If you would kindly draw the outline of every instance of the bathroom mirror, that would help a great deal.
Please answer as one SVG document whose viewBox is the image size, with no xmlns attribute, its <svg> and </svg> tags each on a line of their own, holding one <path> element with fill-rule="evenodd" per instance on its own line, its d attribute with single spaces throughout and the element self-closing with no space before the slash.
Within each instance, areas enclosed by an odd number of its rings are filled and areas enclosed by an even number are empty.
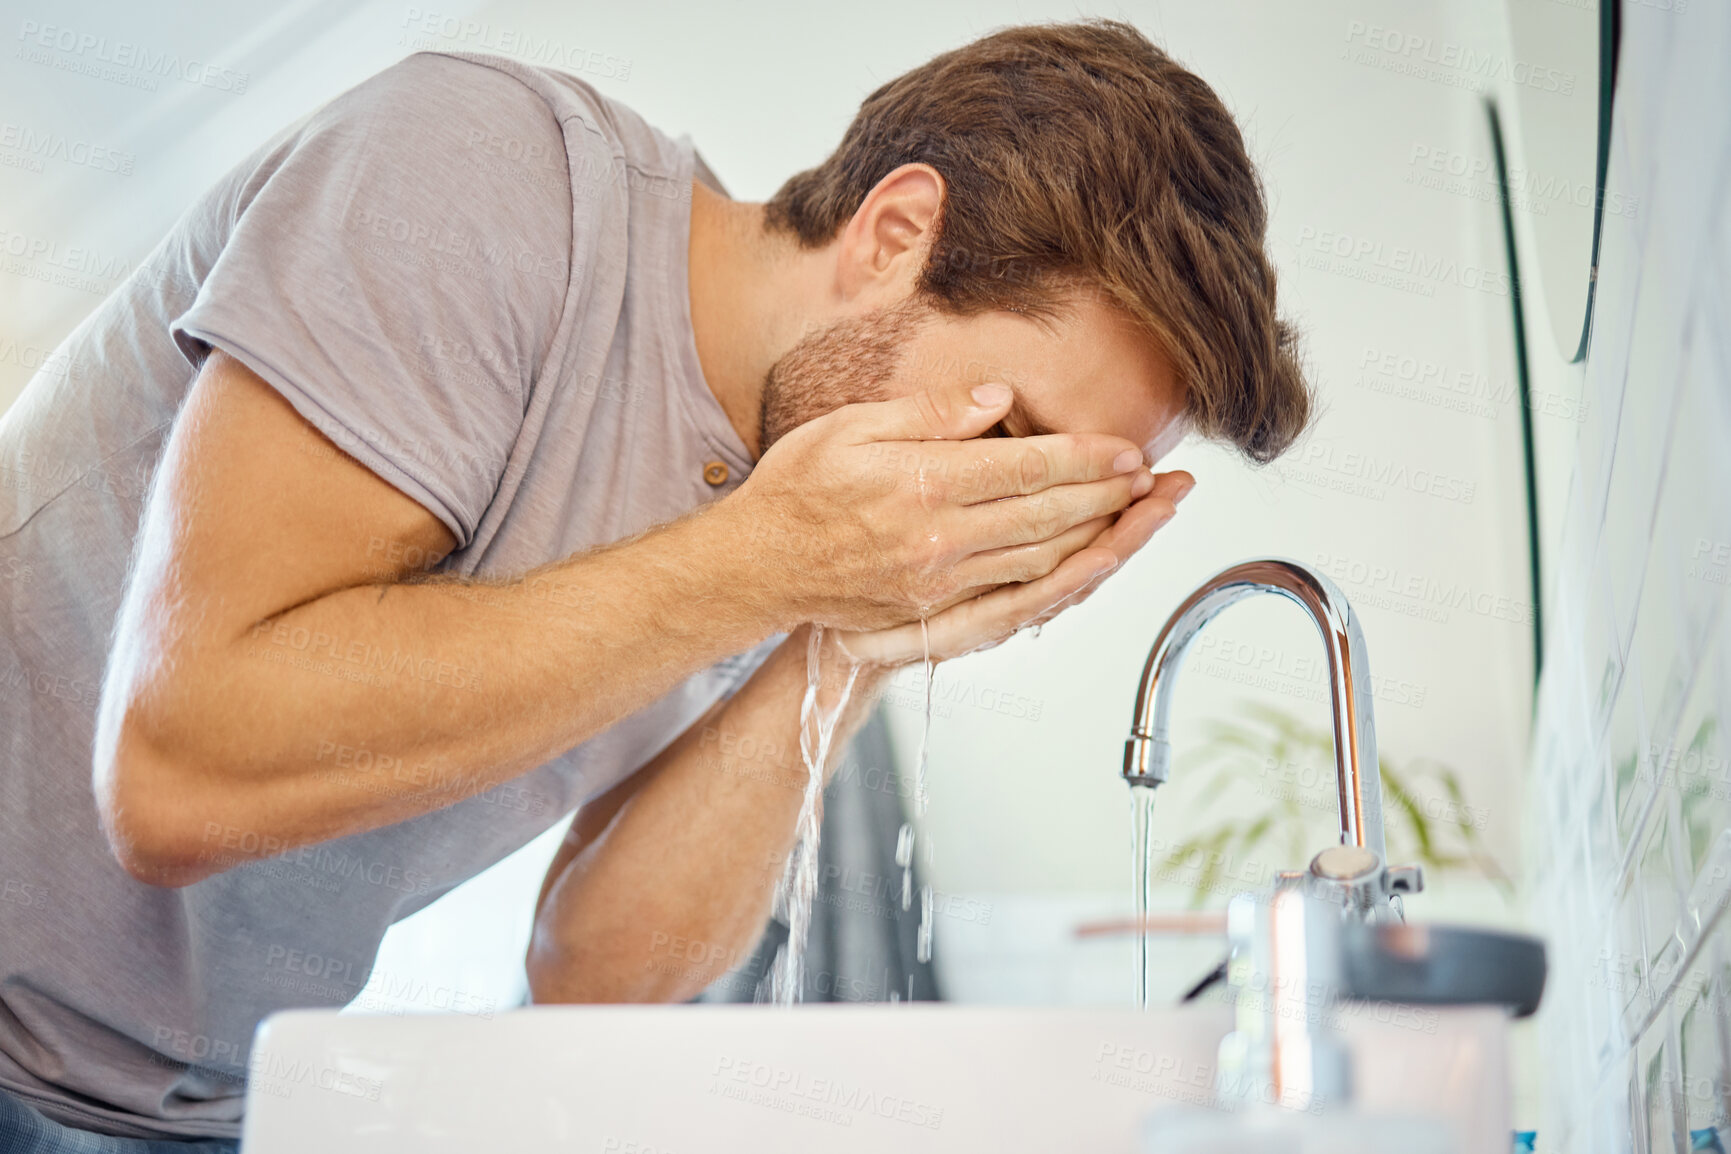
<svg viewBox="0 0 1731 1154">
<path fill-rule="evenodd" d="M 1614 72 L 1616 0 L 1506 0 L 1511 52 L 1507 78 L 1514 95 L 1510 118 L 1518 123 L 1517 143 L 1508 161 L 1508 193 L 1513 210 L 1530 216 L 1542 296 L 1556 348 L 1567 361 L 1584 356 L 1597 256 L 1598 225 L 1601 211 L 1632 211 L 1633 205 L 1604 203 L 1611 84 Z"/>
</svg>

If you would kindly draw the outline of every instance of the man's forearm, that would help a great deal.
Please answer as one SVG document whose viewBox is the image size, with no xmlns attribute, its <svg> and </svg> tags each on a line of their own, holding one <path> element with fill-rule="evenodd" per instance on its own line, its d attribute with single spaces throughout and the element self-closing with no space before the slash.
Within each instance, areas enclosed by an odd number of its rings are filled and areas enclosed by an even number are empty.
<svg viewBox="0 0 1731 1154">
<path fill-rule="evenodd" d="M 348 588 L 285 611 L 158 682 L 166 699 L 105 688 L 105 714 L 113 697 L 131 701 L 127 726 L 118 726 L 117 756 L 133 758 L 138 797 L 121 804 L 148 804 L 144 789 L 178 802 L 181 845 L 192 835 L 200 849 L 169 884 L 195 880 L 237 861 L 398 822 L 491 787 L 563 753 L 655 699 L 693 672 L 761 641 L 781 627 L 770 595 L 742 579 L 732 544 L 737 530 L 713 507 L 630 541 L 575 557 L 509 582 L 430 581 Z M 121 644 L 116 661 L 147 664 Z"/>
<path fill-rule="evenodd" d="M 769 915 L 774 892 L 796 838 L 795 828 L 808 776 L 800 751 L 801 703 L 807 688 L 807 629 L 793 634 L 719 712 L 688 731 L 644 771 L 646 778 L 601 834 L 558 867 L 539 911 L 528 961 L 531 989 L 538 1002 L 642 1002 L 686 1000 L 748 957 Z M 827 768 L 832 770 L 848 738 L 866 715 L 890 670 L 862 667 L 836 728 Z M 847 679 L 847 663 L 835 659 L 834 645 L 826 642 L 822 707 L 828 708 Z"/>
</svg>

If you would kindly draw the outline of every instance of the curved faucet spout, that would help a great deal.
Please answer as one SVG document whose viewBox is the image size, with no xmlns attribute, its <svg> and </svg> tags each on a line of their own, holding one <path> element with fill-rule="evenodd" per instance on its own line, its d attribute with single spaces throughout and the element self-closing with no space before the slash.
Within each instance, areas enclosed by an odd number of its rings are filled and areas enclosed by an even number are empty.
<svg viewBox="0 0 1731 1154">
<path fill-rule="evenodd" d="M 1154 643 L 1142 675 L 1131 735 L 1126 745 L 1123 775 L 1133 786 L 1154 787 L 1168 780 L 1171 756 L 1168 730 L 1174 682 L 1187 650 L 1199 631 L 1222 610 L 1244 598 L 1261 593 L 1278 594 L 1301 605 L 1317 625 L 1327 652 L 1337 768 L 1341 844 L 1373 851 L 1380 862 L 1386 862 L 1380 783 L 1367 652 L 1363 634 L 1346 598 L 1332 581 L 1299 562 L 1274 558 L 1244 562 L 1221 571 L 1194 591 L 1169 619 Z"/>
</svg>

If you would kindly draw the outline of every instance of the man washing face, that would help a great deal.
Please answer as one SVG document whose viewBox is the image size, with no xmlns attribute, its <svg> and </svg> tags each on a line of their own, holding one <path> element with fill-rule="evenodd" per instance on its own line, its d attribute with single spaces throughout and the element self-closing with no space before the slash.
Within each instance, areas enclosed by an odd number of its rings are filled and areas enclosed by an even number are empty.
<svg viewBox="0 0 1731 1154">
<path fill-rule="evenodd" d="M 536 1001 L 673 1001 L 691 997 L 720 972 L 653 964 L 655 935 L 722 944 L 737 959 L 760 934 L 794 831 L 804 770 L 796 757 L 723 773 L 704 734 L 797 750 L 811 626 L 825 626 L 819 666 L 832 684 L 863 663 L 838 744 L 894 668 L 922 657 L 922 615 L 937 660 L 989 646 L 1080 601 L 1170 518 L 1192 479 L 1148 470 L 1188 430 L 1271 460 L 1302 430 L 1309 403 L 1263 246 L 1266 210 L 1238 131 L 1212 91 L 1122 23 L 1013 28 L 939 57 L 869 96 L 834 156 L 759 205 L 728 200 L 695 152 L 569 75 L 495 58 L 421 52 L 365 82 L 265 143 L 191 207 L 149 259 L 69 339 L 0 424 L 0 544 L 34 575 L 9 589 L 0 656 L 49 689 L 0 700 L 0 872 L 44 899 L 0 904 L 0 1131 L 31 1109 L 76 1129 L 144 1138 L 233 1138 L 254 1026 L 281 1007 L 344 1004 L 361 988 L 386 928 L 578 811 L 542 888 L 527 969 Z M 284 959 L 323 958 L 313 982 Z"/>
</svg>

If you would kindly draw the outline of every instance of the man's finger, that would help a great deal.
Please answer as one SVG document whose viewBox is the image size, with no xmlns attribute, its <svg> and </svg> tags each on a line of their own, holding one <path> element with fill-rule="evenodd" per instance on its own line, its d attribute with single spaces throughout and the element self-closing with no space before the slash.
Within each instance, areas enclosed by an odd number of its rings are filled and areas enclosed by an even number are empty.
<svg viewBox="0 0 1731 1154">
<path fill-rule="evenodd" d="M 974 505 L 952 512 L 946 520 L 956 526 L 954 538 L 960 548 L 976 552 L 1046 540 L 1065 532 L 1076 525 L 1121 512 L 1135 500 L 1136 479 L 1147 475 L 1140 472 L 1084 484 L 1058 486 L 1038 493 Z"/>
<path fill-rule="evenodd" d="M 1124 510 L 1096 544 L 1112 549 L 1121 562 L 1126 561 L 1150 539 L 1152 534 L 1173 517 L 1177 506 L 1194 486 L 1194 479 L 1187 473 L 1181 471 L 1156 476 L 1154 490 Z"/>
<path fill-rule="evenodd" d="M 1056 434 L 1030 438 L 979 438 L 960 441 L 879 441 L 866 446 L 867 459 L 892 481 L 913 486 L 948 504 L 971 506 L 1046 493 L 1060 486 L 1091 483 L 1121 477 L 1133 478 L 1146 473 L 1140 451 L 1124 439 L 1104 434 Z"/>
<path fill-rule="evenodd" d="M 1163 494 L 1176 494 L 1180 501 L 1194 483 L 1188 474 L 1167 474 L 1163 485 L 1158 480 L 1156 491 L 1119 515 L 1115 523 L 1089 545 L 1073 553 L 1047 576 L 1024 584 L 1006 586 L 930 619 L 934 649 L 961 645 L 963 652 L 1008 635 L 1025 624 L 1048 621 L 1066 608 L 1079 603 L 1176 514 L 1175 503 Z M 971 634 L 974 644 L 965 644 Z"/>
<path fill-rule="evenodd" d="M 999 644 L 1020 628 L 1049 621 L 1062 611 L 1087 599 L 1098 586 L 1175 514 L 1175 506 L 1195 484 L 1187 472 L 1157 475 L 1155 490 L 1115 517 L 1109 526 L 1072 551 L 1046 575 L 1027 582 L 1005 584 L 934 613 L 928 619 L 933 657 L 946 659 Z M 917 622 L 887 629 L 845 635 L 846 648 L 859 659 L 895 663 L 918 659 L 923 650 L 921 628 Z M 1002 558 L 1040 546 L 1028 546 L 999 551 Z M 1077 538 L 1094 531 L 1091 524 L 1074 529 Z"/>
<path fill-rule="evenodd" d="M 1032 582 L 1006 586 L 928 619 L 933 650 L 950 657 L 1001 641 L 1021 625 L 1058 606 L 1085 587 L 1108 566 L 1115 567 L 1115 561 L 1109 551 L 1089 547 L 1072 555 L 1046 576 Z"/>
<path fill-rule="evenodd" d="M 1141 451 L 1130 441 L 1109 434 L 1088 433 L 988 439 L 943 448 L 958 461 L 948 469 L 953 480 L 952 498 L 963 503 L 980 503 L 1041 493 L 1057 486 L 1087 483 L 1140 472 L 1145 465 Z"/>
<path fill-rule="evenodd" d="M 1151 539 L 1152 535 L 1172 519 L 1176 505 L 1194 486 L 1194 480 L 1186 473 L 1164 474 L 1165 483 L 1157 482 L 1156 491 L 1118 517 L 1091 544 L 1110 549 L 1124 561 L 1132 556 Z M 1087 600 L 1115 569 L 1098 576 L 1079 593 L 1066 601 L 1060 609 L 1074 606 Z M 1060 610 L 1054 610 L 1029 624 L 1042 625 Z M 1167 501 L 1166 494 L 1173 494 L 1171 501 Z"/>
<path fill-rule="evenodd" d="M 1053 537 L 1031 543 L 1004 547 L 977 554 L 957 566 L 957 574 L 973 585 L 1023 583 L 1043 577 L 1074 553 L 1096 542 L 1112 525 L 1113 517 L 1103 516 L 1072 527 Z"/>
<path fill-rule="evenodd" d="M 1013 397 L 1008 386 L 986 382 L 969 388 L 961 386 L 922 390 L 888 401 L 862 403 L 846 406 L 829 416 L 847 420 L 849 440 L 858 445 L 884 441 L 965 440 L 980 437 L 1008 413 Z"/>
</svg>

